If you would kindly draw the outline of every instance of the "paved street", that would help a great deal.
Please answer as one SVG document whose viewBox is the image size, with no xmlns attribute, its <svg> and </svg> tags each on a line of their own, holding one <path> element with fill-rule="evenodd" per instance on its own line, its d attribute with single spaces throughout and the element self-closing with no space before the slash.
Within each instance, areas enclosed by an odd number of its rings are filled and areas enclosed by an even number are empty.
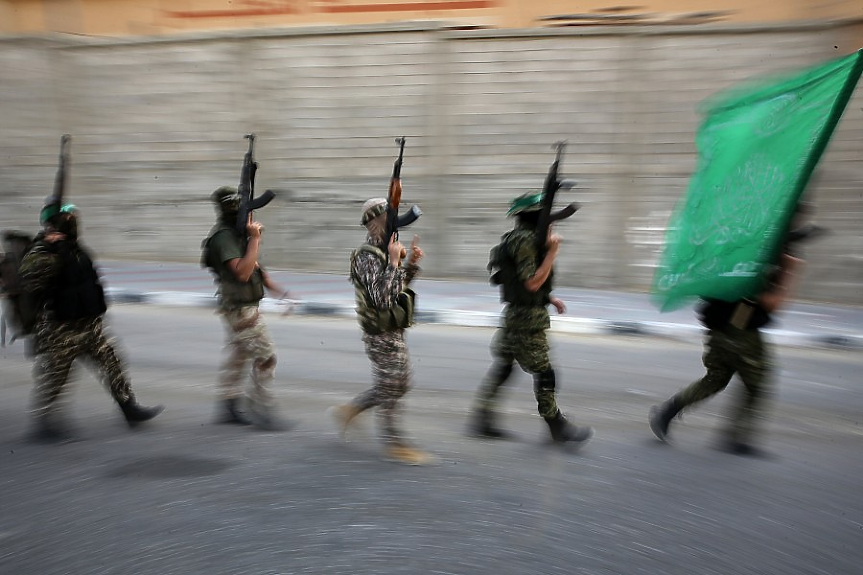
<svg viewBox="0 0 863 575">
<path fill-rule="evenodd" d="M 595 439 L 577 454 L 548 445 L 535 409 L 529 377 L 518 372 L 503 401 L 503 423 L 518 434 L 518 442 L 481 441 L 464 437 L 464 423 L 475 387 L 488 365 L 491 329 L 426 323 L 412 330 L 409 340 L 415 368 L 415 387 L 406 400 L 405 427 L 416 442 L 441 458 L 434 468 L 405 467 L 381 461 L 372 415 L 364 416 L 346 444 L 339 441 L 324 411 L 368 386 L 369 370 L 355 321 L 339 317 L 266 315 L 279 349 L 278 398 L 283 413 L 297 424 L 286 433 L 265 433 L 213 424 L 214 384 L 222 345 L 219 319 L 207 308 L 116 304 L 109 314 L 142 403 L 164 402 L 168 409 L 149 425 L 131 432 L 89 370 L 75 369 L 66 408 L 81 440 L 56 447 L 24 443 L 30 365 L 17 342 L 0 355 L 0 572 L 18 575 L 354 574 L 406 573 L 485 574 L 851 574 L 863 563 L 863 501 L 858 497 L 863 466 L 860 459 L 863 355 L 857 352 L 782 346 L 776 349 L 778 367 L 775 407 L 763 438 L 770 459 L 739 458 L 711 449 L 733 389 L 676 422 L 671 446 L 655 441 L 645 423 L 649 406 L 701 374 L 700 343 L 625 335 L 553 334 L 552 344 L 561 387 L 560 402 L 573 419 L 596 427 Z"/>
</svg>

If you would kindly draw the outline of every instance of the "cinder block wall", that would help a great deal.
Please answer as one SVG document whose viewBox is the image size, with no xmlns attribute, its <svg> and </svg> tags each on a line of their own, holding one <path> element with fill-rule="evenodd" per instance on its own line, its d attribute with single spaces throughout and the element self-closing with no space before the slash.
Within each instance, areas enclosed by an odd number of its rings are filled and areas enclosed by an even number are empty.
<svg viewBox="0 0 863 575">
<path fill-rule="evenodd" d="M 427 252 L 426 277 L 484 277 L 488 250 L 510 224 L 504 217 L 508 201 L 523 190 L 540 187 L 558 139 L 569 141 L 562 172 L 580 183 L 578 189 L 560 194 L 560 202 L 580 201 L 583 209 L 558 227 L 566 240 L 558 268 L 559 283 L 567 286 L 645 291 L 649 286 L 670 210 L 684 192 L 695 161 L 694 136 L 698 125 L 697 104 L 712 93 L 742 79 L 816 63 L 858 49 L 862 33 L 857 23 L 837 22 L 791 27 L 716 27 L 572 30 L 453 31 L 428 25 L 239 32 L 108 41 L 74 37 L 0 38 L 0 228 L 35 229 L 38 210 L 53 186 L 60 134 L 73 134 L 69 197 L 82 208 L 86 239 L 100 257 L 194 262 L 215 214 L 206 197 L 218 186 L 237 183 L 248 132 L 257 133 L 258 190 L 275 189 L 280 198 L 258 214 L 266 226 L 264 259 L 271 267 L 344 273 L 349 250 L 364 238 L 357 219 L 361 203 L 370 196 L 385 196 L 396 148 L 393 137 L 406 135 L 403 202 L 421 204 L 425 215 L 402 238 L 418 233 Z M 812 188 L 820 222 L 834 233 L 807 248 L 808 270 L 800 290 L 801 299 L 863 305 L 863 192 L 863 89 L 858 89 L 824 158 Z"/>
</svg>

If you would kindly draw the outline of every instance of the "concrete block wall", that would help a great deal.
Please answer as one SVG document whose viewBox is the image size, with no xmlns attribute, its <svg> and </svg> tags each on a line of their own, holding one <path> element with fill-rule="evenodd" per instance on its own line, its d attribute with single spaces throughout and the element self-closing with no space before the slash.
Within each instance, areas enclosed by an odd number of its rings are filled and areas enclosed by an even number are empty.
<svg viewBox="0 0 863 575">
<path fill-rule="evenodd" d="M 579 183 L 578 189 L 561 193 L 559 202 L 580 201 L 583 209 L 558 227 L 566 240 L 558 268 L 558 282 L 571 286 L 647 291 L 671 209 L 684 192 L 695 161 L 694 137 L 699 121 L 696 105 L 714 92 L 745 78 L 792 69 L 853 51 L 861 36 L 859 25 L 846 22 L 792 27 L 569 30 L 452 31 L 428 24 L 202 34 L 166 39 L 97 40 L 66 37 L 0 39 L 0 228 L 34 229 L 39 207 L 53 185 L 60 133 L 73 134 L 69 197 L 82 208 L 86 238 L 101 257 L 198 261 L 200 244 L 215 216 L 206 196 L 220 184 L 236 185 L 249 131 L 257 133 L 258 190 L 275 189 L 280 197 L 258 215 L 267 227 L 263 259 L 272 267 L 344 273 L 349 252 L 364 236 L 357 220 L 360 206 L 367 197 L 385 195 L 396 149 L 393 137 L 406 135 L 403 203 L 421 205 L 425 214 L 403 238 L 419 233 L 427 253 L 426 276 L 484 278 L 488 250 L 510 224 L 503 218 L 509 199 L 527 189 L 540 188 L 557 140 L 569 141 L 562 172 Z M 834 232 L 808 248 L 809 268 L 799 294 L 804 299 L 863 305 L 862 157 L 863 147 L 863 94 L 858 89 L 824 158 L 813 188 L 819 221 Z"/>
</svg>

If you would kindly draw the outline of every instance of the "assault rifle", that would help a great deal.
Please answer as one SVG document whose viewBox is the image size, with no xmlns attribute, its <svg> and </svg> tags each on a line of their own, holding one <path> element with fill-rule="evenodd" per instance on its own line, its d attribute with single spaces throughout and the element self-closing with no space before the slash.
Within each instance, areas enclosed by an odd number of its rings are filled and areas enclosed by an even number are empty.
<svg viewBox="0 0 863 575">
<path fill-rule="evenodd" d="M 61 136 L 58 169 L 55 178 L 55 183 L 53 193 L 46 206 L 56 206 L 58 211 L 62 207 L 67 179 L 67 166 L 69 161 L 69 157 L 67 147 L 72 138 L 68 133 Z"/>
<path fill-rule="evenodd" d="M 778 266 L 781 258 L 781 254 L 785 253 L 794 257 L 800 257 L 800 253 L 802 249 L 802 244 L 807 243 L 812 240 L 829 234 L 830 230 L 815 224 L 807 223 L 799 226 L 799 219 L 808 216 L 814 209 L 814 204 L 807 200 L 798 200 L 793 213 L 786 232 L 778 251 L 773 255 L 773 266 Z"/>
<path fill-rule="evenodd" d="M 806 224 L 798 228 L 789 231 L 785 239 L 785 251 L 793 255 L 797 249 L 798 243 L 808 241 L 828 234 L 830 230 L 814 224 Z"/>
<path fill-rule="evenodd" d="M 765 279 L 768 284 L 773 284 L 779 281 L 782 273 L 781 257 L 783 253 L 796 258 L 801 258 L 802 245 L 812 240 L 830 233 L 829 229 L 814 224 L 809 223 L 790 229 L 786 234 L 781 249 L 774 258 L 773 262 L 766 266 L 766 272 Z M 808 204 L 798 205 L 797 211 L 807 211 L 811 209 Z"/>
<path fill-rule="evenodd" d="M 549 227 L 556 221 L 565 219 L 573 215 L 581 207 L 576 203 L 572 203 L 557 212 L 552 213 L 552 209 L 556 192 L 560 189 L 568 190 L 575 186 L 575 182 L 568 180 L 559 180 L 559 174 L 561 160 L 567 141 L 560 141 L 554 144 L 556 151 L 556 157 L 549 170 L 544 183 L 542 198 L 542 205 L 538 219 L 536 234 L 537 249 L 542 254 L 546 245 Z"/>
<path fill-rule="evenodd" d="M 246 226 L 252 217 L 253 211 L 267 205 L 275 196 L 271 190 L 267 190 L 262 196 L 256 199 L 254 192 L 254 181 L 258 165 L 254 158 L 254 151 L 255 133 L 244 136 L 249 142 L 249 147 L 244 158 L 238 190 L 240 198 L 236 228 L 245 238 L 246 232 Z"/>
<path fill-rule="evenodd" d="M 391 237 L 394 241 L 398 241 L 398 232 L 399 228 L 409 225 L 418 219 L 423 214 L 418 206 L 413 205 L 407 213 L 401 216 L 398 213 L 402 190 L 400 176 L 403 160 L 403 155 L 406 137 L 395 138 L 395 142 L 399 147 L 399 155 L 394 163 L 393 174 L 390 182 L 387 201 L 387 212 L 386 233 L 387 243 Z"/>
</svg>

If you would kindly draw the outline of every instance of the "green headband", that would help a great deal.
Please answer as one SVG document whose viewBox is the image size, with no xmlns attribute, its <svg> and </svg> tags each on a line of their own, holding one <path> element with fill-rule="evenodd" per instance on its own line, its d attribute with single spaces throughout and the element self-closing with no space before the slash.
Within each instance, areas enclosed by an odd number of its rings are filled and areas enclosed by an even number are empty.
<svg viewBox="0 0 863 575">
<path fill-rule="evenodd" d="M 43 208 L 40 213 L 40 224 L 43 225 L 52 218 L 61 213 L 71 213 L 77 210 L 77 207 L 73 204 L 66 204 L 52 203 Z"/>
<path fill-rule="evenodd" d="M 510 207 L 507 213 L 507 217 L 526 211 L 536 211 L 541 209 L 542 192 L 524 194 L 512 200 Z"/>
</svg>

